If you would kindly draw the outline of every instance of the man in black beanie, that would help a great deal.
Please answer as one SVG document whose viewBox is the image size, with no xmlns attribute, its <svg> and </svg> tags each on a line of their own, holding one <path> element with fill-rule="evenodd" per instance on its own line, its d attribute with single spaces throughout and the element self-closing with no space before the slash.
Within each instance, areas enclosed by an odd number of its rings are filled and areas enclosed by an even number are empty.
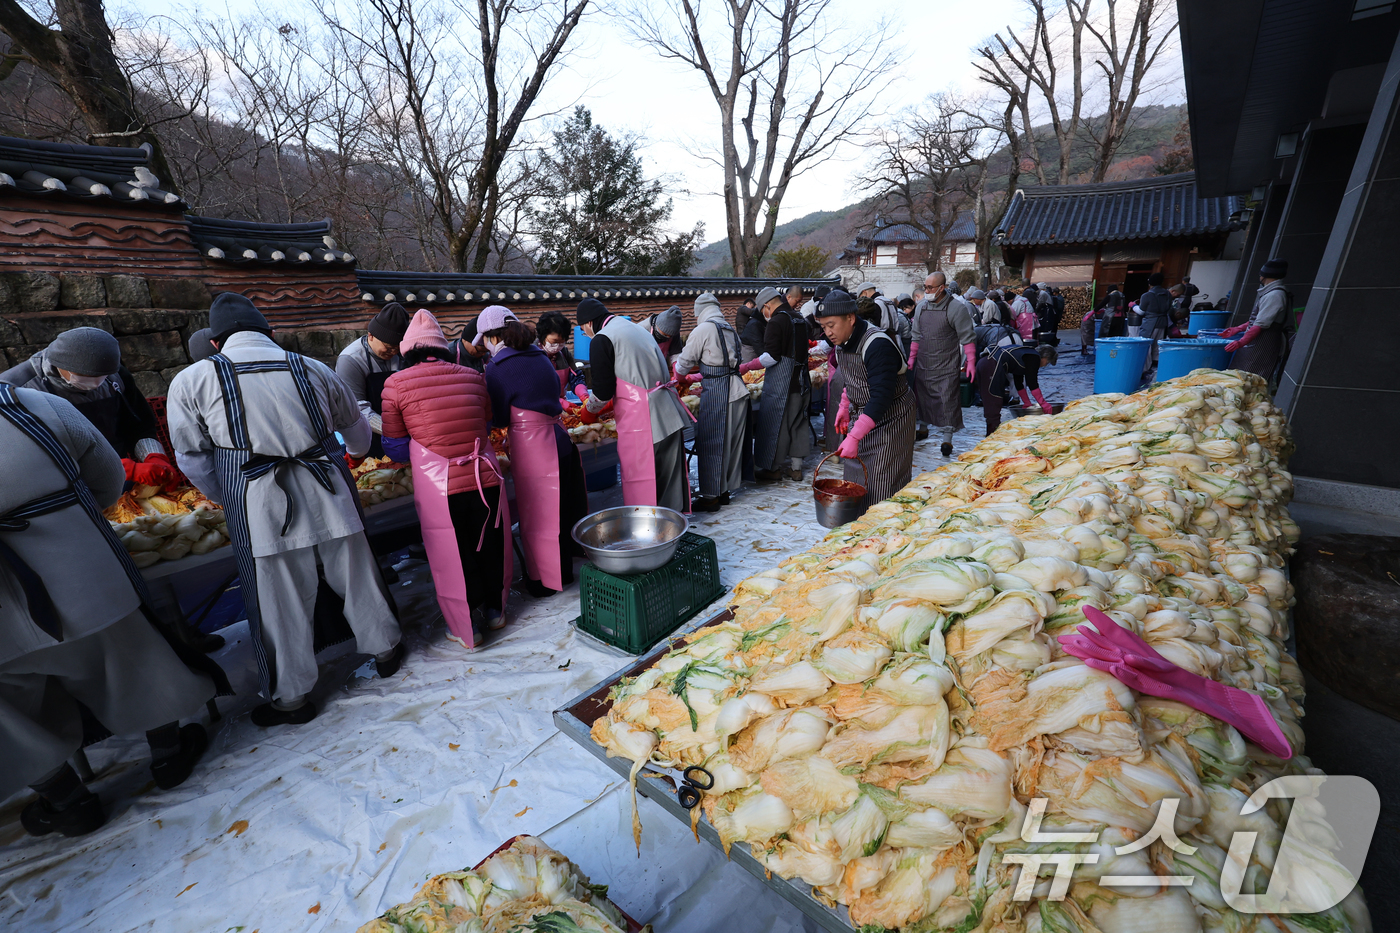
<svg viewBox="0 0 1400 933">
<path fill-rule="evenodd" d="M 586 298 L 577 307 L 577 323 L 591 339 L 589 347 L 592 389 L 580 417 L 584 423 L 595 423 L 609 406 L 615 409 L 624 504 L 660 506 L 682 512 L 690 512 L 690 491 L 683 446 L 683 429 L 691 420 L 674 388 L 665 387 L 672 377 L 668 363 L 652 335 L 624 315 L 612 315 L 598 299 Z"/>
<path fill-rule="evenodd" d="M 1164 275 L 1160 272 L 1153 272 L 1148 279 L 1149 289 L 1138 299 L 1138 312 L 1141 316 L 1140 336 L 1149 338 L 1153 341 L 1143 368 L 1144 375 L 1155 369 L 1158 352 L 1158 341 L 1165 337 L 1170 318 L 1172 299 L 1170 292 L 1164 287 Z"/>
<path fill-rule="evenodd" d="M 388 378 L 403 365 L 397 349 L 412 317 L 398 302 L 389 302 L 369 322 L 367 334 L 344 348 L 336 360 L 335 371 L 351 390 L 374 435 L 368 456 L 384 456 L 381 442 L 381 412 L 383 387 Z"/>
<path fill-rule="evenodd" d="M 344 456 L 363 457 L 373 435 L 347 386 L 328 366 L 277 346 L 265 317 L 245 297 L 224 293 L 212 304 L 209 323 L 220 352 L 181 371 L 171 383 L 167 400 L 170 438 L 182 471 L 196 488 L 223 507 L 261 677 L 260 692 L 271 701 L 254 709 L 251 720 L 260 727 L 308 722 L 317 712 L 307 697 L 317 680 L 313 613 L 321 579 L 344 601 L 344 616 L 362 653 L 374 655 L 380 677 L 390 677 L 401 665 L 400 631 L 366 535 L 355 484 Z"/>
</svg>

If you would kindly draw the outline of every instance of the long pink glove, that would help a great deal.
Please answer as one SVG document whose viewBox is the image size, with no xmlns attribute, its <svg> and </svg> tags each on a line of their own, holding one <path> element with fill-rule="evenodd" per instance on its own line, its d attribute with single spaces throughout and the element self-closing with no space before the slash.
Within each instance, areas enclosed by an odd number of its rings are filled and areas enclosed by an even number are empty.
<svg viewBox="0 0 1400 933">
<path fill-rule="evenodd" d="M 741 364 L 739 370 L 741 374 L 763 368 L 763 364 L 760 359 L 757 358 L 746 363 Z"/>
<path fill-rule="evenodd" d="M 1109 674 L 1140 693 L 1176 700 L 1232 725 L 1248 738 L 1270 753 L 1284 760 L 1292 757 L 1293 751 L 1263 698 L 1256 694 L 1221 684 L 1190 672 L 1168 661 L 1136 634 L 1120 626 L 1102 612 L 1092 607 L 1083 607 L 1084 615 L 1099 631 L 1081 625 L 1076 634 L 1060 636 L 1059 641 L 1068 653 L 1082 659 L 1086 665 Z"/>
<path fill-rule="evenodd" d="M 1050 404 L 1045 399 L 1040 388 L 1031 389 L 1031 393 L 1041 408 L 1044 414 L 1049 415 L 1052 411 Z"/>
<path fill-rule="evenodd" d="M 851 404 L 845 390 L 843 389 L 836 416 L 833 423 L 834 428 L 838 433 L 845 434 L 849 428 L 849 417 Z"/>
<path fill-rule="evenodd" d="M 854 458 L 858 456 L 859 441 L 875 427 L 874 419 L 865 414 L 861 414 L 851 429 L 847 437 L 837 449 L 838 456 L 842 458 Z"/>
<path fill-rule="evenodd" d="M 966 375 L 970 381 L 975 381 L 976 375 L 976 349 L 975 344 L 967 344 L 962 346 L 965 354 L 966 364 Z"/>
<path fill-rule="evenodd" d="M 1226 345 L 1225 350 L 1228 352 L 1234 352 L 1247 345 L 1253 340 L 1262 332 L 1262 328 L 1258 326 L 1250 326 L 1238 339 Z"/>
<path fill-rule="evenodd" d="M 1028 409 L 1031 404 L 1031 400 L 1026 390 L 1022 388 L 1017 390 L 1020 399 L 1023 407 Z"/>
<path fill-rule="evenodd" d="M 918 341 L 912 342 L 910 351 L 907 360 L 907 367 L 910 371 L 914 369 L 919 350 L 920 345 Z"/>
<path fill-rule="evenodd" d="M 702 373 L 693 373 L 679 378 L 688 384 L 694 384 L 702 381 L 704 377 Z"/>
<path fill-rule="evenodd" d="M 1232 337 L 1245 331 L 1250 326 L 1246 323 L 1227 328 L 1221 332 L 1220 337 L 1225 338 Z"/>
</svg>

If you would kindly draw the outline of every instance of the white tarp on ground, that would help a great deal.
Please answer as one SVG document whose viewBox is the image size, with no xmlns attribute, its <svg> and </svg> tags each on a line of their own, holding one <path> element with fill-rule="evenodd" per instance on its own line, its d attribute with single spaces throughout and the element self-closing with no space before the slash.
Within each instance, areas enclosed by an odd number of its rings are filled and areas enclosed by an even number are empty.
<svg viewBox="0 0 1400 933">
<path fill-rule="evenodd" d="M 326 663 L 316 695 L 321 715 L 307 725 L 259 730 L 246 717 L 255 683 L 244 626 L 227 629 L 230 643 L 220 654 L 241 697 L 220 702 L 225 713 L 203 761 L 183 787 L 160 793 L 150 781 L 144 740 L 110 739 L 89 750 L 98 792 L 111 815 L 107 826 L 81 839 L 26 837 L 17 820 L 27 795 L 8 800 L 0 815 L 0 929 L 23 931 L 136 931 L 235 933 L 350 931 L 411 894 L 431 874 L 471 866 L 514 834 L 534 833 L 572 858 L 629 914 L 665 933 L 811 930 L 800 914 L 653 804 L 642 799 L 643 845 L 639 859 L 630 832 L 630 797 L 616 775 L 553 727 L 552 711 L 630 662 L 631 657 L 577 633 L 570 624 L 579 612 L 576 587 L 542 602 L 513 596 L 514 622 L 484 651 L 469 656 L 447 639 L 424 564 L 414 562 L 395 589 L 404 617 L 409 656 L 397 676 L 383 682 L 349 656 Z M 810 546 L 821 537 L 808 487 L 785 483 L 748 489 L 722 512 L 695 517 L 695 530 L 716 540 L 725 587 Z M 1085 394 L 1079 365 L 1059 378 L 1047 373 L 1047 395 L 1065 399 Z M 936 437 L 916 446 L 915 472 L 942 464 Z M 955 446 L 964 451 L 981 439 L 982 420 L 974 408 Z"/>
</svg>

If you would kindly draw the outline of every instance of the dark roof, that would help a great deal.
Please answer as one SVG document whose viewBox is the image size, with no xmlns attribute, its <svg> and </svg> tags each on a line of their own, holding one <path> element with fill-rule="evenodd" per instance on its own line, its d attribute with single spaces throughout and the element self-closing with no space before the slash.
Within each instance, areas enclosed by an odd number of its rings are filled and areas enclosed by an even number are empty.
<svg viewBox="0 0 1400 933">
<path fill-rule="evenodd" d="M 1242 226 L 1230 216 L 1244 207 L 1241 197 L 1202 198 L 1197 195 L 1194 173 L 1189 172 L 1141 180 L 1083 185 L 1037 186 L 1017 189 L 994 235 L 1002 246 L 1021 247 L 1177 237 L 1227 232 Z"/>
<path fill-rule="evenodd" d="M 160 188 L 160 179 L 149 171 L 150 148 L 147 144 L 137 148 L 93 146 L 38 141 L 12 137 L 0 137 L 0 195 L 46 196 L 84 200 L 100 199 L 164 210 L 183 210 L 186 205 L 178 196 Z"/>
<path fill-rule="evenodd" d="M 293 224 L 276 224 L 190 216 L 191 235 L 201 253 L 211 259 L 234 263 L 351 265 L 356 260 L 353 255 L 339 249 L 331 235 L 331 223 L 329 219 L 316 222 Z"/>
<path fill-rule="evenodd" d="M 869 234 L 863 233 L 859 239 L 879 244 L 905 242 L 922 242 L 926 240 L 926 235 L 907 223 L 894 223 L 882 227 Z M 971 213 L 960 213 L 955 218 L 950 228 L 944 235 L 945 241 L 970 241 L 976 238 L 975 219 Z"/>
<path fill-rule="evenodd" d="M 839 284 L 839 277 L 811 279 L 765 279 L 678 277 L 509 275 L 462 273 L 428 273 L 358 270 L 356 274 L 364 300 L 377 302 L 404 301 L 431 303 L 555 302 L 565 300 L 652 297 L 692 300 L 703 292 L 710 292 L 718 296 L 746 297 L 769 285 L 782 290 L 796 283 L 808 292 L 823 284 Z"/>
</svg>

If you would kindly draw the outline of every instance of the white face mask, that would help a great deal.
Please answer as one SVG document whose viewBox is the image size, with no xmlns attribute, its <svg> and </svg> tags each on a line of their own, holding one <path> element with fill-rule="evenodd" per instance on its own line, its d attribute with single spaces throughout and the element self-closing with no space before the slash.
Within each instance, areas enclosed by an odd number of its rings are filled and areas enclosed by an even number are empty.
<svg viewBox="0 0 1400 933">
<path fill-rule="evenodd" d="M 502 342 L 486 336 L 484 343 L 490 355 L 494 356 L 506 345 Z"/>
<path fill-rule="evenodd" d="M 75 388 L 85 391 L 90 391 L 99 387 L 107 380 L 108 376 L 84 376 L 72 373 L 63 374 L 64 381 L 69 385 Z"/>
<path fill-rule="evenodd" d="M 563 347 L 563 343 L 542 343 L 542 349 L 551 357 L 557 356 Z"/>
</svg>

